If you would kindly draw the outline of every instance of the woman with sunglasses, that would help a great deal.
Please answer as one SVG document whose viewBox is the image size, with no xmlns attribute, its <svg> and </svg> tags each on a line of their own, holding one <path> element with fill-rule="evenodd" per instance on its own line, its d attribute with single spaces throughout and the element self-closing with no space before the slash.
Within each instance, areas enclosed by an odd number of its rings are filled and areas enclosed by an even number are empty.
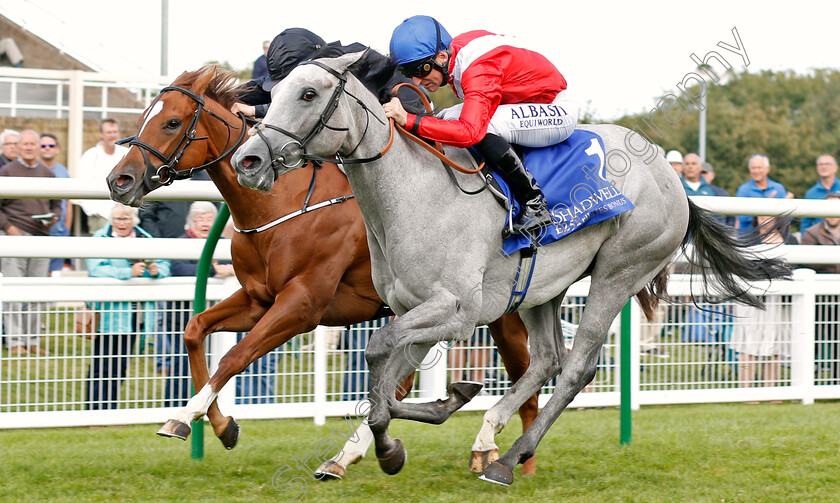
<svg viewBox="0 0 840 503">
<path fill-rule="evenodd" d="M 390 44 L 390 56 L 400 72 L 431 93 L 448 83 L 463 103 L 444 110 L 435 117 L 407 113 L 397 99 L 385 104 L 386 115 L 421 137 L 457 147 L 475 146 L 484 156 L 487 163 L 504 175 L 522 209 L 513 226 L 514 233 L 526 233 L 549 225 L 552 221 L 538 183 L 525 168 L 510 143 L 530 147 L 550 146 L 570 137 L 577 123 L 577 106 L 570 103 L 564 95 L 566 80 L 554 65 L 541 54 L 524 48 L 517 39 L 480 30 L 467 32 L 453 39 L 440 23 L 428 16 L 414 16 L 407 19 L 394 30 Z"/>
</svg>

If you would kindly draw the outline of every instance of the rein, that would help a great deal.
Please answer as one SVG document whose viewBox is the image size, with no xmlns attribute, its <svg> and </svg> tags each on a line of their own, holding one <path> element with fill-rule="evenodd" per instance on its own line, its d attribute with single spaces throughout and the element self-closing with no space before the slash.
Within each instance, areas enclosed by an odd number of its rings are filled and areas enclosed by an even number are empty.
<svg viewBox="0 0 840 503">
<path fill-rule="evenodd" d="M 164 154 L 147 143 L 138 139 L 137 135 L 116 141 L 119 145 L 126 144 L 138 147 L 144 160 L 146 168 L 144 179 L 144 183 L 151 191 L 159 186 L 171 185 L 175 180 L 190 178 L 196 173 L 214 166 L 230 155 L 237 146 L 242 143 L 246 130 L 246 120 L 243 114 L 237 114 L 242 122 L 241 127 L 234 126 L 218 115 L 205 107 L 204 98 L 184 88 L 173 86 L 162 88 L 155 101 L 157 101 L 167 91 L 178 91 L 193 99 L 198 105 L 188 126 L 178 143 L 169 155 Z M 196 128 L 202 111 L 223 123 L 228 129 L 228 138 L 225 143 L 226 147 L 219 157 L 200 166 L 180 171 L 175 169 L 186 150 L 193 141 L 208 140 L 209 136 L 196 137 Z M 231 144 L 231 129 L 240 129 L 238 140 Z M 157 168 L 152 164 L 149 152 L 164 163 Z"/>
<path fill-rule="evenodd" d="M 431 153 L 447 165 L 462 173 L 469 174 L 474 174 L 480 172 L 484 166 L 483 162 L 475 169 L 466 168 L 459 165 L 444 154 L 442 145 L 436 141 L 434 148 L 421 138 L 408 131 L 402 125 L 394 124 L 399 132 Z M 393 89 L 392 94 L 402 87 L 406 87 L 417 93 L 428 113 L 432 111 L 430 103 L 426 97 L 415 85 L 408 83 L 403 83 L 396 85 Z"/>
</svg>

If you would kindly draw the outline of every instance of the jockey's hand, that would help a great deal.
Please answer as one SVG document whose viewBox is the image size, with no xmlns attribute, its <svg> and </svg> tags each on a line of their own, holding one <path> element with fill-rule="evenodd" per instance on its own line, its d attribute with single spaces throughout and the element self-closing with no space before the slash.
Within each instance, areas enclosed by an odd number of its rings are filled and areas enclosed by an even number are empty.
<svg viewBox="0 0 840 503">
<path fill-rule="evenodd" d="M 402 126 L 406 125 L 407 117 L 407 113 L 403 107 L 399 99 L 395 97 L 383 105 L 385 113 L 388 118 L 393 118 L 396 123 Z"/>
<path fill-rule="evenodd" d="M 255 118 L 255 106 L 244 104 L 246 103 L 236 102 L 231 108 L 231 112 L 234 114 L 238 114 L 239 112 L 243 113 L 246 117 Z"/>
</svg>

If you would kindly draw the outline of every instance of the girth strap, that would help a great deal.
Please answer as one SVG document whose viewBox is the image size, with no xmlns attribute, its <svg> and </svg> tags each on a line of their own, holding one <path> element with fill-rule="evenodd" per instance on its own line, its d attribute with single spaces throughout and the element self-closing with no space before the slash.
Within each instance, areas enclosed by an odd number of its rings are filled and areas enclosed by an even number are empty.
<svg viewBox="0 0 840 503">
<path fill-rule="evenodd" d="M 520 255 L 520 259 L 510 299 L 505 314 L 509 314 L 516 311 L 525 299 L 534 272 L 537 250 L 535 245 L 532 241 L 530 248 L 521 250 Z M 524 269 L 528 271 L 523 275 Z"/>
</svg>

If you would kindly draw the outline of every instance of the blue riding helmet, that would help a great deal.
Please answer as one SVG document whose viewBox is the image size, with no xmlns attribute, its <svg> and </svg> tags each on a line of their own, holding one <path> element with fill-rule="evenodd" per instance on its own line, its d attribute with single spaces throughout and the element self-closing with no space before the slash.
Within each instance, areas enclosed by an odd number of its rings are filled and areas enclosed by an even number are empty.
<svg viewBox="0 0 840 503">
<path fill-rule="evenodd" d="M 398 65 L 398 70 L 407 77 L 417 77 L 422 78 L 428 75 L 432 69 L 437 69 L 446 75 L 445 69 L 436 63 L 434 59 L 438 52 L 449 48 L 452 38 L 442 25 L 430 16 L 417 15 L 404 20 L 393 32 L 390 44 L 390 57 L 393 62 Z"/>
</svg>

